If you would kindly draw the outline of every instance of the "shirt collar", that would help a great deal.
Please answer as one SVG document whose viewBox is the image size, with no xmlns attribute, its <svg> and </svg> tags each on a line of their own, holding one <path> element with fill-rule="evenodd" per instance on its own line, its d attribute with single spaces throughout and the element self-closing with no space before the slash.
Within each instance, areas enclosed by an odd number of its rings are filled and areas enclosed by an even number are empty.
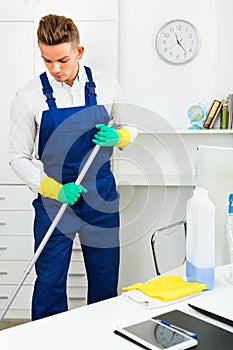
<svg viewBox="0 0 233 350">
<path fill-rule="evenodd" d="M 86 81 L 87 79 L 86 72 L 84 66 L 79 62 L 78 61 L 79 67 L 79 69 L 78 74 L 74 82 L 74 83 Z M 65 87 L 69 87 L 68 85 L 62 82 L 55 81 L 57 80 L 51 75 L 47 69 L 46 68 L 46 72 L 49 78 L 51 85 L 63 88 Z"/>
</svg>

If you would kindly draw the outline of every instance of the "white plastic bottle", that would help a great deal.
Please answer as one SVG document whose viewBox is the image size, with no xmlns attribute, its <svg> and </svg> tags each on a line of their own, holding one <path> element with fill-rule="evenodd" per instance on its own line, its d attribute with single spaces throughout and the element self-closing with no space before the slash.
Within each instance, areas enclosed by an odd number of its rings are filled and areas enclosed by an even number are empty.
<svg viewBox="0 0 233 350">
<path fill-rule="evenodd" d="M 226 219 L 225 232 L 227 242 L 229 250 L 230 263 L 229 268 L 229 275 L 227 279 L 232 285 L 233 283 L 233 194 L 230 194 L 229 196 L 229 200 L 228 215 Z"/>
<path fill-rule="evenodd" d="M 204 188 L 196 188 L 193 192 L 193 196 L 187 203 L 187 214 L 186 218 L 187 224 L 187 233 L 186 256 L 186 272 L 187 280 L 191 282 L 197 282 L 206 284 L 208 289 L 212 289 L 214 286 L 215 258 L 215 207 L 208 197 L 208 191 Z"/>
</svg>

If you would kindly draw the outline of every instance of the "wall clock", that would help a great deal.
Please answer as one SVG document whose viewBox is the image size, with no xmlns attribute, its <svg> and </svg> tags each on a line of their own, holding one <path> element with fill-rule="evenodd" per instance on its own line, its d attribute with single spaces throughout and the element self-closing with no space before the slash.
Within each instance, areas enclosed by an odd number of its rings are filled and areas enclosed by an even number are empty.
<svg viewBox="0 0 233 350">
<path fill-rule="evenodd" d="M 177 19 L 169 22 L 162 26 L 158 33 L 156 37 L 156 45 L 157 51 L 160 57 L 167 63 L 179 65 L 184 64 L 192 60 L 197 54 L 199 50 L 200 46 L 200 40 L 198 32 L 195 26 L 191 23 L 185 20 L 181 19 Z"/>
</svg>

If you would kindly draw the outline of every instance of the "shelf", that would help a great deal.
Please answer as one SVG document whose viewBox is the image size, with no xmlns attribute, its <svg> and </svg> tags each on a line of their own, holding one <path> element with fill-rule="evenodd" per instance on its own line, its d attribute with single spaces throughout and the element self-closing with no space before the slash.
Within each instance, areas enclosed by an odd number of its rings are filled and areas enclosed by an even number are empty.
<svg viewBox="0 0 233 350">
<path fill-rule="evenodd" d="M 199 135 L 203 134 L 207 135 L 207 134 L 211 135 L 212 134 L 216 135 L 217 134 L 233 134 L 233 129 L 224 129 L 226 130 L 218 129 L 204 129 L 200 130 L 180 129 L 174 129 L 170 128 L 172 129 L 154 130 L 148 131 L 138 130 L 138 133 L 141 134 L 176 134 L 174 133 L 181 134 L 185 134 L 190 135 L 195 134 Z"/>
<path fill-rule="evenodd" d="M 162 176 L 158 175 L 148 175 L 146 179 L 144 176 L 136 175 L 126 175 L 128 174 L 123 175 L 121 174 L 116 177 L 117 186 L 169 186 L 167 187 L 174 186 L 193 186 L 195 182 L 195 177 L 192 173 L 192 175 L 166 175 Z"/>
</svg>

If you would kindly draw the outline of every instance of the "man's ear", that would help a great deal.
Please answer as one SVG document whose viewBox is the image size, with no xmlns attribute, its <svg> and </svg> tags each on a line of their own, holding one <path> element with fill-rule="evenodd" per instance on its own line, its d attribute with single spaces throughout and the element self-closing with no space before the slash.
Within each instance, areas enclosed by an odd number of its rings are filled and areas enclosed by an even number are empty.
<svg viewBox="0 0 233 350">
<path fill-rule="evenodd" d="M 78 46 L 77 49 L 77 60 L 81 60 L 84 53 L 84 47 L 82 46 Z"/>
</svg>

